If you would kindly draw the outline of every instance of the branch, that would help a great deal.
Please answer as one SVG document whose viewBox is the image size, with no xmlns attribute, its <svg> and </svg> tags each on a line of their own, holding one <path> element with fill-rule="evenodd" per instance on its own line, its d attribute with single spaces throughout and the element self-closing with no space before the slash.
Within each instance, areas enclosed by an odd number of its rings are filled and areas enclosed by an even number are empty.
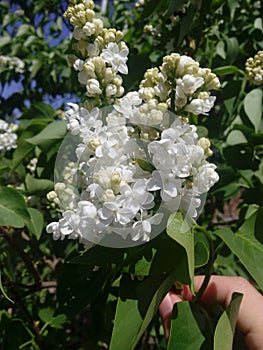
<svg viewBox="0 0 263 350">
<path fill-rule="evenodd" d="M 42 283 L 41 278 L 38 271 L 30 259 L 30 257 L 20 248 L 13 235 L 9 233 L 9 232 L 6 228 L 2 227 L 0 227 L 0 235 L 5 238 L 8 242 L 14 249 L 24 262 L 27 269 L 32 275 L 35 281 L 35 285 L 39 288 L 41 287 Z"/>
<path fill-rule="evenodd" d="M 43 262 L 44 263 L 49 266 L 51 270 L 55 271 L 56 266 L 59 260 L 57 258 L 53 261 L 45 256 L 41 256 L 43 255 L 43 253 L 35 241 L 31 240 L 29 236 L 23 231 L 21 233 L 22 240 L 23 238 L 34 252 L 35 251 L 39 256 L 40 254 L 40 258 Z"/>
</svg>

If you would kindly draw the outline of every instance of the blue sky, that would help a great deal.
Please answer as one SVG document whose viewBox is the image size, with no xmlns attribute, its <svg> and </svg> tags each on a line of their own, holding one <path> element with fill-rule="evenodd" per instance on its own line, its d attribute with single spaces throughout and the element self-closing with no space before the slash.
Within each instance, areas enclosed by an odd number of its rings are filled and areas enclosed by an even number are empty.
<svg viewBox="0 0 263 350">
<path fill-rule="evenodd" d="M 52 33 L 50 33 L 50 29 L 52 25 L 57 18 L 57 15 L 52 12 L 49 16 L 49 22 L 44 26 L 44 30 L 48 45 L 51 47 L 58 45 L 60 41 L 70 36 L 71 32 L 68 26 L 62 20 L 62 30 L 59 36 L 52 39 Z M 6 83 L 3 87 L 0 82 L 0 93 L 3 98 L 6 99 L 16 92 L 23 92 L 23 86 L 22 81 L 24 77 L 22 74 L 20 80 L 16 82 L 12 81 L 10 84 Z M 64 101 L 68 101 L 77 102 L 75 97 L 69 94 L 63 96 L 59 95 L 55 97 L 56 98 L 47 95 L 43 97 L 43 101 L 47 103 L 52 105 L 55 109 L 59 107 Z M 112 0 L 98 0 L 94 3 L 101 5 L 101 9 L 104 13 L 108 4 Z M 37 28 L 42 19 L 44 15 L 40 13 L 34 17 L 34 26 Z M 62 0 L 63 8 L 66 9 L 68 1 Z M 12 11 L 15 11 L 19 9 L 19 6 L 13 4 Z M 14 26 L 9 26 L 7 29 L 10 34 L 13 30 Z M 17 28 L 21 24 L 18 20 L 15 24 Z M 18 110 L 14 117 L 18 118 L 20 114 Z M 31 83 L 34 84 L 34 81 Z"/>
</svg>

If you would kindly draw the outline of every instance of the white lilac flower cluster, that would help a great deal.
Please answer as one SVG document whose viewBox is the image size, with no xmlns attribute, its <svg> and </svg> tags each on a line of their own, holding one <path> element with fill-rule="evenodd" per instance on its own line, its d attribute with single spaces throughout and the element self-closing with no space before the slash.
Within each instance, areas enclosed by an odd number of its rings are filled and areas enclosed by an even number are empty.
<svg viewBox="0 0 263 350">
<path fill-rule="evenodd" d="M 10 57 L 2 55 L 0 55 L 0 66 L 6 67 L 9 69 L 13 70 L 17 73 L 24 73 L 24 70 L 25 64 L 20 58 L 16 57 Z"/>
<path fill-rule="evenodd" d="M 149 103 L 158 105 L 162 108 L 170 109 L 176 113 L 189 112 L 196 115 L 203 114 L 207 114 L 213 106 L 216 98 L 217 97 L 211 96 L 210 90 L 214 90 L 219 89 L 220 85 L 219 79 L 217 77 L 210 69 L 199 67 L 199 63 L 195 61 L 190 57 L 186 56 L 181 56 L 176 53 L 171 54 L 171 55 L 164 57 L 162 66 L 158 68 L 156 67 L 147 70 L 144 76 L 144 80 L 141 82 L 139 92 L 142 98 Z"/>
<path fill-rule="evenodd" d="M 77 70 L 80 83 L 86 85 L 88 100 L 81 105 L 71 104 L 65 116 L 70 134 L 64 140 L 61 153 L 66 150 L 74 154 L 58 154 L 57 159 L 65 161 L 64 167 L 58 162 L 55 173 L 63 175 L 56 182 L 54 190 L 48 194 L 48 200 L 52 202 L 54 207 L 59 205 L 62 212 L 62 218 L 47 225 L 47 232 L 52 233 L 54 239 L 75 238 L 89 246 L 90 242 L 111 246 L 128 246 L 148 241 L 165 229 L 169 214 L 179 210 L 192 218 L 198 217 L 204 195 L 219 180 L 215 170 L 216 166 L 206 160 L 211 154 L 209 139 L 198 138 L 196 126 L 189 124 L 187 116 L 189 112 L 196 114 L 207 114 L 213 106 L 216 97 L 210 96 L 210 90 L 220 88 L 218 78 L 208 69 L 200 68 L 198 63 L 189 57 L 172 54 L 164 58 L 162 67 L 149 69 L 146 73 L 138 91 L 133 91 L 120 98 L 123 93 L 122 80 L 118 73 L 128 74 L 127 62 L 128 48 L 122 40 L 122 33 L 113 29 L 105 29 L 101 20 L 95 17 L 93 0 L 72 0 L 65 15 L 74 27 L 73 35 L 76 41 L 74 48 L 81 57 L 75 56 L 73 66 Z M 99 109 L 95 107 L 109 106 Z"/>
<path fill-rule="evenodd" d="M 74 69 L 78 72 L 78 79 L 80 83 L 86 86 L 87 96 L 97 99 L 99 105 L 103 102 L 112 103 L 116 97 L 122 96 L 124 92 L 122 85 L 122 77 L 117 73 L 128 74 L 128 69 L 126 64 L 129 51 L 124 41 L 122 41 L 123 33 L 114 29 L 109 29 L 105 28 L 101 19 L 97 18 L 94 9 L 94 2 L 90 0 L 70 0 L 70 4 L 64 15 L 74 27 L 73 36 L 76 42 L 73 46 L 78 55 L 71 57 Z"/>
<path fill-rule="evenodd" d="M 10 124 L 5 121 L 1 119 L 0 120 L 0 151 L 3 152 L 8 151 L 17 147 L 17 142 L 16 144 L 17 138 L 17 134 L 16 136 L 15 132 L 17 129 L 17 125 L 10 123 Z"/>
<path fill-rule="evenodd" d="M 196 127 L 188 123 L 182 118 L 164 110 L 159 110 L 160 114 L 153 123 L 151 113 L 148 114 L 149 124 L 134 123 L 135 120 L 147 120 L 147 113 L 140 117 L 144 106 L 148 106 L 147 102 L 143 102 L 138 92 L 130 92 L 124 97 L 115 102 L 111 111 L 100 110 L 95 108 L 90 112 L 86 109 L 75 104 L 71 104 L 66 116 L 71 134 L 79 137 L 79 142 L 76 148 L 76 167 L 69 167 L 66 172 L 69 180 L 70 168 L 72 176 L 69 182 L 57 183 L 51 195 L 65 207 L 60 221 L 50 223 L 47 227 L 47 232 L 53 233 L 54 239 L 77 238 L 84 242 L 103 243 L 104 239 L 111 234 L 136 242 L 144 242 L 153 238 L 156 233 L 160 233 L 159 227 L 165 227 L 164 219 L 166 213 L 182 210 L 192 217 L 197 217 L 201 202 L 201 196 L 207 192 L 215 183 L 218 179 L 214 164 L 209 163 L 206 159 L 211 153 L 209 141 L 205 138 L 198 139 Z M 171 125 L 167 124 L 171 119 L 171 115 L 174 119 Z"/>
<path fill-rule="evenodd" d="M 255 85 L 261 85 L 263 82 L 263 51 L 261 50 L 262 51 L 258 51 L 256 55 L 252 58 L 251 56 L 246 62 L 246 64 L 245 66 L 248 77 Z"/>
</svg>

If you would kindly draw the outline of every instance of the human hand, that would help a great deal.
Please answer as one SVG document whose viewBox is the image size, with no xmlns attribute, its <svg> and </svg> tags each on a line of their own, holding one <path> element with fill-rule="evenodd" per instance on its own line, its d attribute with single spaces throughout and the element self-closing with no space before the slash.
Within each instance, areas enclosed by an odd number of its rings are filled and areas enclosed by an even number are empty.
<svg viewBox="0 0 263 350">
<path fill-rule="evenodd" d="M 243 297 L 238 314 L 237 327 L 245 336 L 246 344 L 250 350 L 263 350 L 263 296 L 245 279 L 241 277 L 215 276 L 211 276 L 208 286 L 200 299 L 200 303 L 207 309 L 214 304 L 218 303 L 225 308 L 229 305 L 233 292 L 243 293 Z M 192 295 L 188 286 L 184 286 L 180 296 L 172 292 L 168 293 L 162 302 L 159 308 L 160 313 L 164 326 L 166 339 L 169 339 L 170 323 L 174 304 L 183 300 L 192 300 Z M 205 276 L 195 276 L 195 281 L 197 292 L 201 286 Z"/>
</svg>

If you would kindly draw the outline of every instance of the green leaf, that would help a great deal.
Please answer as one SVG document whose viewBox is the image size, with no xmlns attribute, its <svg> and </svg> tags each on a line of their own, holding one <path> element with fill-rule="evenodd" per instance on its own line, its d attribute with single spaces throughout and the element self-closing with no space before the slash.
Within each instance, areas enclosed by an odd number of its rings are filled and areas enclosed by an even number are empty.
<svg viewBox="0 0 263 350">
<path fill-rule="evenodd" d="M 56 314 L 65 314 L 68 318 L 72 317 L 84 307 L 90 303 L 99 293 L 101 293 L 107 277 L 108 273 L 106 269 L 100 269 L 93 272 L 94 266 L 72 264 L 66 263 L 61 269 L 59 273 L 57 293 L 58 306 L 56 310 Z"/>
<path fill-rule="evenodd" d="M 178 44 L 180 44 L 185 37 L 190 31 L 193 23 L 193 19 L 196 13 L 196 7 L 191 4 L 188 8 L 186 14 L 186 16 L 182 17 L 182 19 L 180 21 L 180 29 L 178 41 Z"/>
<path fill-rule="evenodd" d="M 13 170 L 17 168 L 17 167 L 23 160 L 34 148 L 34 146 L 26 142 L 20 142 L 19 141 L 18 146 L 14 153 L 12 163 L 12 168 Z"/>
<path fill-rule="evenodd" d="M 209 132 L 207 128 L 203 126 L 199 125 L 197 127 L 197 131 L 196 131 L 198 135 L 199 138 L 204 137 L 208 137 L 208 134 Z"/>
<path fill-rule="evenodd" d="M 48 151 L 55 145 L 65 137 L 66 133 L 66 128 L 67 122 L 65 121 L 55 121 L 50 124 L 38 134 L 35 136 L 26 140 L 29 143 L 39 147 L 44 151 Z"/>
<path fill-rule="evenodd" d="M 63 325 L 67 320 L 67 318 L 65 314 L 60 314 L 56 316 L 52 318 L 53 319 L 49 322 L 49 326 L 56 329 L 63 329 Z"/>
<path fill-rule="evenodd" d="M 228 164 L 235 168 L 242 169 L 249 169 L 254 170 L 258 169 L 259 164 L 259 160 L 254 158 L 254 149 L 247 144 L 248 143 L 245 143 L 241 144 L 237 144 L 229 146 L 223 149 L 223 154 L 225 159 Z"/>
<path fill-rule="evenodd" d="M 6 35 L 7 36 L 0 37 L 0 47 L 2 47 L 10 43 L 12 39 L 11 37 Z"/>
<path fill-rule="evenodd" d="M 224 41 L 219 41 L 216 46 L 216 52 L 218 56 L 219 56 L 223 59 L 225 59 L 226 58 L 225 45 Z"/>
<path fill-rule="evenodd" d="M 167 3 L 167 12 L 165 13 L 165 17 L 168 18 L 173 15 L 174 15 L 175 12 L 179 10 L 177 9 L 183 8 L 181 7 L 185 4 L 185 0 L 170 1 L 168 0 Z"/>
<path fill-rule="evenodd" d="M 263 18 L 259 17 L 255 19 L 254 24 L 254 28 L 259 29 L 262 33 L 263 31 L 263 26 L 262 19 Z"/>
<path fill-rule="evenodd" d="M 25 180 L 26 188 L 29 195 L 44 195 L 53 189 L 54 185 L 54 182 L 50 180 L 46 179 L 38 179 L 34 177 L 29 174 L 27 174 Z"/>
<path fill-rule="evenodd" d="M 121 288 L 124 289 L 123 283 L 127 283 L 126 289 L 131 292 L 136 289 L 138 301 L 137 299 L 126 298 L 124 301 L 120 296 L 118 299 L 111 342 L 110 345 L 110 350 L 118 350 L 122 349 L 133 350 L 136 346 L 142 335 L 154 316 L 163 298 L 171 287 L 175 279 L 175 272 L 170 272 L 172 273 L 161 276 L 148 278 L 144 281 L 142 283 L 134 282 L 134 288 L 131 288 L 133 280 L 128 283 L 127 282 L 127 278 L 123 277 L 121 283 Z"/>
<path fill-rule="evenodd" d="M 241 80 L 232 80 L 232 79 L 228 82 L 227 82 L 222 91 L 223 99 L 225 106 L 229 114 L 232 115 L 233 112 L 236 107 L 235 104 L 238 97 L 237 91 L 240 91 L 242 82 Z"/>
<path fill-rule="evenodd" d="M 20 192 L 12 188 L 8 187 L 3 187 L 5 188 L 0 188 L 0 226 L 10 226 L 19 228 L 24 227 L 25 223 L 29 222 L 30 218 L 27 210 L 25 201 L 23 197 Z"/>
<path fill-rule="evenodd" d="M 26 142 L 26 139 L 32 137 L 43 130 L 47 125 L 50 120 L 46 118 L 47 119 L 24 120 L 20 120 L 20 129 L 23 130 L 20 136 L 19 137 L 17 144 L 17 148 L 14 153 L 12 163 L 12 169 L 15 169 L 25 158 L 29 156 L 30 152 L 34 150 L 35 146 Z"/>
<path fill-rule="evenodd" d="M 250 143 L 255 146 L 260 145 L 262 145 L 263 143 L 263 132 L 259 132 L 261 133 L 253 133 L 250 135 L 248 139 L 249 143 Z"/>
<path fill-rule="evenodd" d="M 174 240 L 178 243 L 185 249 L 187 256 L 188 266 L 188 270 L 191 282 L 191 289 L 194 293 L 194 284 L 193 280 L 194 276 L 194 236 L 193 232 L 190 227 L 191 223 L 187 222 L 187 218 L 183 216 L 182 212 L 177 212 L 171 215 L 168 221 L 167 228 L 167 234 Z"/>
<path fill-rule="evenodd" d="M 48 325 L 53 328 L 57 329 L 61 329 L 63 328 L 62 326 L 67 320 L 67 319 L 66 315 L 62 314 L 60 314 L 54 317 L 54 310 L 53 310 L 49 308 L 44 308 L 39 311 L 38 314 L 40 318 L 45 324 L 44 328 Z"/>
<path fill-rule="evenodd" d="M 39 318 L 40 318 L 42 322 L 47 323 L 48 323 L 52 320 L 54 312 L 54 310 L 50 308 L 45 308 L 38 311 Z"/>
<path fill-rule="evenodd" d="M 209 247 L 207 241 L 205 237 L 201 232 L 197 231 L 196 230 L 194 234 L 195 250 L 195 268 L 197 268 L 203 266 L 208 262 L 210 253 L 209 251 Z"/>
<path fill-rule="evenodd" d="M 23 44 L 25 47 L 30 47 L 33 43 L 38 41 L 38 40 L 37 36 L 33 35 L 30 35 L 25 41 Z M 32 64 L 34 61 L 35 60 L 32 60 Z"/>
<path fill-rule="evenodd" d="M 136 159 L 137 162 L 141 169 L 148 172 L 152 173 L 155 169 L 155 168 L 152 164 L 147 161 L 143 159 Z"/>
<path fill-rule="evenodd" d="M 56 114 L 56 112 L 53 107 L 43 102 L 36 102 L 38 103 L 33 103 L 22 115 L 20 118 L 21 119 L 27 119 L 46 118 L 51 119 L 55 118 Z"/>
<path fill-rule="evenodd" d="M 227 138 L 226 142 L 230 145 L 233 145 L 243 143 L 243 144 L 247 142 L 247 140 L 242 132 L 238 130 L 232 130 L 227 137 Z"/>
<path fill-rule="evenodd" d="M 24 344 L 28 343 L 33 344 L 34 342 L 34 335 L 23 319 L 20 319 L 16 317 L 13 317 L 12 321 L 8 322 L 7 327 L 6 326 L 4 332 L 5 338 L 4 347 L 7 349 L 21 349 Z M 35 346 L 29 348 L 33 349 L 39 349 L 39 348 Z"/>
<path fill-rule="evenodd" d="M 188 257 L 187 252 L 183 246 L 167 235 L 163 238 L 165 239 L 157 240 L 155 245 L 156 251 L 153 255 L 152 261 L 150 267 L 149 275 L 160 275 L 166 272 L 170 272 L 173 268 L 175 275 L 175 279 L 181 283 L 191 285 L 191 279 L 189 273 L 189 268 Z"/>
<path fill-rule="evenodd" d="M 128 65 L 129 71 L 133 69 L 133 73 L 132 76 L 130 74 L 123 76 L 123 85 L 125 89 L 125 91 L 133 91 L 137 86 L 137 81 L 138 83 L 141 79 L 141 78 L 146 70 L 148 68 L 151 66 L 151 62 L 148 55 L 143 54 L 137 55 L 139 54 L 131 54 L 129 57 Z M 136 67 L 136 70 L 134 70 L 133 67 Z"/>
<path fill-rule="evenodd" d="M 43 65 L 43 61 L 41 60 L 34 59 L 32 62 L 32 63 L 30 74 L 30 78 L 28 79 L 32 80 L 36 75 Z M 39 102 L 43 104 L 45 103 Z M 27 44 L 26 42 L 25 44 Z"/>
<path fill-rule="evenodd" d="M 12 303 L 14 303 L 14 301 L 9 298 L 6 293 L 3 287 L 1 273 L 1 269 L 0 271 L 0 289 L 3 295 L 6 299 Z"/>
<path fill-rule="evenodd" d="M 233 350 L 233 340 L 235 331 L 235 327 L 239 309 L 242 298 L 242 294 L 238 293 L 233 293 L 231 302 L 227 309 L 223 312 L 219 319 L 215 330 L 214 341 L 214 350 Z"/>
<path fill-rule="evenodd" d="M 245 97 L 244 102 L 244 109 L 249 119 L 254 126 L 256 132 L 262 130 L 261 118 L 262 116 L 262 103 L 263 93 L 261 89 L 254 89 L 248 93 Z"/>
<path fill-rule="evenodd" d="M 28 32 L 30 32 L 32 28 L 32 26 L 28 24 L 22 24 L 18 29 L 18 30 L 16 34 L 17 37 L 23 36 L 24 34 L 28 34 Z"/>
<path fill-rule="evenodd" d="M 196 318 L 193 313 L 190 303 L 186 301 L 182 301 L 174 305 L 173 314 L 171 322 L 171 327 L 170 336 L 167 348 L 167 350 L 181 349 L 185 350 L 200 349 L 205 340 L 205 338 L 200 328 L 200 324 L 198 323 Z"/>
<path fill-rule="evenodd" d="M 263 252 L 263 246 L 260 242 L 255 236 L 255 231 L 258 230 L 258 226 L 256 226 L 256 220 L 258 215 L 262 215 L 262 208 L 260 210 L 252 214 L 244 223 L 236 233 L 234 233 L 228 228 L 224 228 L 219 230 L 214 233 L 222 239 L 229 248 L 239 259 L 244 266 L 260 287 L 263 290 L 263 271 L 261 267 Z"/>
<path fill-rule="evenodd" d="M 212 13 L 222 6 L 222 4 L 226 1 L 224 0 L 214 0 L 210 2 L 210 9 Z"/>
<path fill-rule="evenodd" d="M 142 319 L 140 314 L 138 310 L 138 302 L 134 299 L 127 299 L 124 301 L 121 300 L 121 298 L 118 298 L 113 330 L 110 345 L 110 350 L 117 350 L 124 349 L 131 350 L 131 344 L 136 335 L 139 330 L 140 326 L 142 323 Z"/>
<path fill-rule="evenodd" d="M 2 21 L 2 28 L 5 28 L 8 24 L 12 24 L 14 18 L 12 14 L 11 13 L 7 13 L 4 17 Z"/>
<path fill-rule="evenodd" d="M 224 66 L 212 69 L 215 74 L 220 76 L 225 75 L 233 74 L 237 72 L 244 74 L 243 71 L 239 70 L 236 66 L 231 65 L 229 66 Z"/>
<path fill-rule="evenodd" d="M 156 13 L 162 8 L 164 3 L 166 3 L 166 0 L 152 0 L 151 2 L 147 2 L 144 7 L 142 15 L 142 18 L 146 18 L 150 16 L 154 13 Z"/>
<path fill-rule="evenodd" d="M 37 239 L 39 239 L 41 235 L 44 225 L 44 221 L 43 214 L 38 210 L 34 208 L 28 208 L 28 212 L 30 216 L 30 221 L 27 225 L 28 229 L 34 234 Z"/>
<path fill-rule="evenodd" d="M 151 277 L 142 282 L 137 288 L 138 299 L 139 301 L 138 305 L 142 315 L 144 315 L 144 318 L 135 339 L 132 344 L 131 350 L 135 349 L 135 348 L 143 334 L 155 315 L 160 304 L 164 297 L 171 288 L 175 281 L 177 275 L 177 271 L 173 270 L 170 274 L 167 274 L 165 280 L 163 275 L 158 277 Z M 160 281 L 162 282 L 160 285 Z"/>
<path fill-rule="evenodd" d="M 257 212 L 257 217 L 256 215 L 254 230 L 255 238 L 263 244 L 263 229 L 262 231 L 263 225 L 263 207 L 260 207 Z"/>
<path fill-rule="evenodd" d="M 106 247 L 98 245 L 95 245 L 88 250 L 76 257 L 70 260 L 70 264 L 80 264 L 96 266 L 105 266 L 110 263 L 114 263 L 119 264 L 122 260 L 124 252 L 124 250 L 119 248 L 114 248 Z"/>
<path fill-rule="evenodd" d="M 225 39 L 227 48 L 226 52 L 227 52 L 226 58 L 226 62 L 230 64 L 232 64 L 235 60 L 238 53 L 239 48 L 239 44 L 237 38 L 235 37 L 231 37 L 225 36 Z"/>
</svg>

